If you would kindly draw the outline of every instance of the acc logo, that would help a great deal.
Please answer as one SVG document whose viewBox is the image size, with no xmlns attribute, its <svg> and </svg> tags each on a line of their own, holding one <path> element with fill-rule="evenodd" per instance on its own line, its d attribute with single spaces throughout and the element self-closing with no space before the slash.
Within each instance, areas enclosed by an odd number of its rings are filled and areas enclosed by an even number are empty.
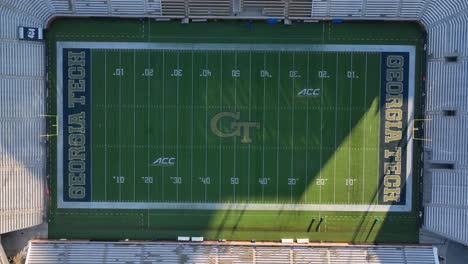
<svg viewBox="0 0 468 264">
<path fill-rule="evenodd" d="M 157 166 L 171 165 L 175 165 L 176 158 L 174 157 L 161 157 L 157 159 L 152 163 L 152 165 Z"/>
<path fill-rule="evenodd" d="M 221 131 L 218 127 L 218 123 L 220 122 L 221 118 L 228 117 L 235 120 L 240 120 L 240 113 L 238 112 L 235 113 L 231 112 L 220 112 L 214 116 L 211 120 L 211 129 L 213 133 L 217 136 L 222 137 L 227 137 L 242 136 L 241 143 L 251 143 L 250 133 L 250 129 L 253 128 L 260 129 L 260 123 L 256 122 L 231 122 L 231 131 Z"/>
<path fill-rule="evenodd" d="M 320 96 L 320 89 L 316 88 L 306 88 L 302 90 L 297 94 L 297 96 L 302 97 L 316 97 Z"/>
</svg>

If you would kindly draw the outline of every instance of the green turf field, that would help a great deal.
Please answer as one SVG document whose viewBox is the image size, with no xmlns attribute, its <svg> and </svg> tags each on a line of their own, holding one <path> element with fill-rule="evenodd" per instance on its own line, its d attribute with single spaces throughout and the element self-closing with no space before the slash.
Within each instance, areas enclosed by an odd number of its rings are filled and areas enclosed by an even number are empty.
<svg viewBox="0 0 468 264">
<path fill-rule="evenodd" d="M 371 24 L 301 24 L 293 26 L 235 23 L 207 23 L 188 25 L 130 20 L 63 20 L 54 24 L 49 34 L 51 82 L 58 95 L 54 103 L 58 126 L 57 149 L 51 152 L 52 173 L 51 192 L 50 237 L 115 238 L 174 238 L 178 235 L 202 235 L 209 238 L 250 239 L 278 239 L 285 236 L 302 236 L 317 240 L 350 241 L 385 241 L 414 242 L 417 238 L 417 188 L 418 163 L 412 161 L 419 156 L 413 150 L 418 144 L 412 140 L 413 117 L 418 115 L 421 35 L 414 25 L 406 23 L 406 30 L 397 30 L 398 24 L 385 24 L 390 40 Z M 88 32 L 70 26 L 83 22 L 96 27 Z M 80 230 L 69 228 L 70 223 Z"/>
</svg>

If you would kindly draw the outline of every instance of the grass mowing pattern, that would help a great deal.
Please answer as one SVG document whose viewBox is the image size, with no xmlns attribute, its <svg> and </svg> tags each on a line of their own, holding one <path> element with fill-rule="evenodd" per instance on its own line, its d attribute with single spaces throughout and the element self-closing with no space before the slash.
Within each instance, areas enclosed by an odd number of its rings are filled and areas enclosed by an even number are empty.
<svg viewBox="0 0 468 264">
<path fill-rule="evenodd" d="M 94 50 L 92 71 L 93 125 L 93 200 L 160 201 L 233 201 L 239 199 L 255 202 L 340 203 L 346 204 L 375 202 L 378 158 L 376 154 L 378 118 L 379 53 L 283 52 L 194 52 L 179 51 L 165 52 L 163 65 L 161 51 L 136 51 Z M 94 210 L 54 209 L 52 201 L 50 237 L 141 238 L 174 237 L 178 234 L 195 234 L 215 238 L 220 236 L 232 239 L 276 239 L 286 236 L 309 236 L 312 240 L 359 241 L 415 241 L 415 213 L 317 212 L 210 211 L 172 210 Z M 245 146 L 240 142 L 240 137 L 220 138 L 210 134 L 208 123 L 215 114 L 223 111 L 240 112 L 242 121 L 260 121 L 262 128 L 251 132 L 252 143 Z M 217 31 L 209 38 L 179 34 L 175 24 L 159 28 L 161 34 L 154 34 L 157 25 L 147 22 L 121 21 L 135 27 L 145 25 L 154 31 L 144 31 L 139 41 L 174 40 L 219 43 L 222 36 L 213 37 Z M 273 37 L 247 35 L 238 39 L 242 42 L 272 42 L 315 43 L 303 35 L 296 38 L 269 32 Z M 96 41 L 91 35 L 75 33 L 61 34 L 60 28 L 77 22 L 72 20 L 57 25 L 50 41 L 70 39 Z M 174 152 L 178 155 L 176 165 L 171 167 L 147 166 L 156 158 Z M 324 87 L 319 98 L 297 98 L 296 88 L 313 87 Z M 318 78 L 312 74 L 329 67 L 339 78 Z M 104 40 L 129 40 L 123 33 L 112 36 L 98 28 Z M 335 26 L 320 24 L 320 31 L 327 25 L 329 38 L 334 34 L 338 38 L 332 43 L 339 43 L 343 34 L 333 32 Z M 172 175 L 184 175 L 182 183 L 192 180 L 192 188 L 173 183 Z M 403 33 L 397 44 L 419 44 L 418 38 L 406 39 Z M 168 73 L 179 67 L 184 67 L 183 76 L 175 78 Z M 114 175 L 127 175 L 124 185 L 112 182 Z M 234 32 L 242 32 L 244 26 L 229 23 L 225 26 Z M 135 175 L 151 175 L 154 184 L 145 183 Z M 360 78 L 349 79 L 344 73 L 352 68 Z M 124 68 L 124 76 L 112 76 L 111 69 Z M 232 79 L 232 67 L 241 69 L 240 77 Z M 262 78 L 259 72 L 266 68 L 273 78 Z M 140 76 L 149 67 L 154 69 L 154 76 Z M 103 160 L 103 136 L 107 149 L 108 161 Z M 189 125 L 195 128 L 193 138 L 189 131 L 180 128 Z M 289 70 L 298 71 L 300 78 L 290 78 Z M 259 178 L 270 178 L 269 185 L 260 184 Z M 203 69 L 210 70 L 211 76 L 199 76 Z M 231 184 L 231 179 L 238 175 L 239 185 Z M 346 185 L 346 179 L 356 179 L 355 185 Z M 317 179 L 327 179 L 326 184 L 317 186 Z M 167 37 L 162 35 L 169 27 L 174 30 Z M 201 178 L 210 177 L 210 184 L 204 184 Z M 289 178 L 296 179 L 296 185 L 288 185 Z M 367 42 L 382 44 L 386 41 L 382 39 Z M 355 175 L 361 175 L 365 181 L 363 185 Z M 229 128 L 230 123 L 221 123 L 222 128 Z M 305 163 L 305 155 L 314 162 Z M 114 164 L 103 169 L 102 163 Z M 299 29 L 285 29 L 297 34 Z M 66 226 L 71 223 L 77 228 L 71 229 Z M 388 221 L 375 221 L 375 216 Z M 102 129 L 104 121 L 110 128 Z M 86 219 L 87 223 L 84 227 L 80 220 Z M 320 134 L 320 122 L 325 127 Z M 318 30 L 317 24 L 309 29 Z M 369 88 L 364 90 L 364 80 Z M 190 95 L 180 96 L 190 90 Z M 199 124 L 190 124 L 193 119 Z M 296 120 L 310 120 L 301 123 Z"/>
<path fill-rule="evenodd" d="M 332 204 L 372 204 L 377 186 L 378 146 L 378 110 L 380 53 L 298 52 L 168 51 L 102 50 L 93 50 L 92 59 L 93 181 L 93 201 L 195 202 L 299 203 Z M 210 129 L 211 120 L 221 112 L 240 113 L 239 121 L 229 116 L 218 120 L 219 131 L 232 132 L 232 122 L 249 121 L 258 123 L 259 127 L 249 128 L 250 143 L 241 143 L 243 136 L 219 137 Z M 321 94 L 317 96 L 297 96 L 306 88 L 319 88 Z M 161 157 L 176 157 L 173 165 L 153 164 Z M 319 78 L 320 71 L 327 71 L 327 77 Z M 233 77 L 233 71 L 239 71 L 240 77 Z M 116 76 L 116 69 L 122 69 L 123 73 Z M 349 79 L 351 71 L 356 75 Z M 176 77 L 178 69 L 183 71 Z"/>
</svg>

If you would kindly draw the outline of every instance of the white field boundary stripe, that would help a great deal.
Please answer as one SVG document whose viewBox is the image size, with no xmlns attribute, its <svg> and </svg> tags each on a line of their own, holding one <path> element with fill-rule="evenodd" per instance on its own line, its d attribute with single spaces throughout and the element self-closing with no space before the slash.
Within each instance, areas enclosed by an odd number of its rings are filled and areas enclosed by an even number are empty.
<svg viewBox="0 0 468 264">
<path fill-rule="evenodd" d="M 406 163 L 407 167 L 406 169 L 407 173 L 406 178 L 406 201 L 405 206 L 408 207 L 408 211 L 410 211 L 412 206 L 412 185 L 413 177 L 412 172 L 413 168 L 412 164 L 413 158 L 413 136 L 412 136 L 414 124 L 414 104 L 415 82 L 415 70 L 416 54 L 414 49 L 409 55 L 410 61 L 409 67 L 408 98 L 408 114 L 407 127 L 412 128 L 407 130 L 407 159 Z"/>
<path fill-rule="evenodd" d="M 58 127 L 57 146 L 57 193 L 58 207 L 64 204 L 63 197 L 63 175 L 64 163 L 63 154 L 64 148 L 63 135 L 64 131 L 63 116 L 63 57 L 63 50 L 58 43 L 57 46 L 57 66 L 56 70 L 57 82 L 57 123 Z"/>
<path fill-rule="evenodd" d="M 166 50 L 183 50 L 240 51 L 244 50 L 249 51 L 322 51 L 339 52 L 343 51 L 358 52 L 409 52 L 410 61 L 409 70 L 408 115 L 408 127 L 412 127 L 414 116 L 414 102 L 416 47 L 409 45 L 325 45 L 279 44 L 255 44 L 183 43 L 142 43 L 120 42 L 57 42 L 57 111 L 59 131 L 57 143 L 57 208 L 72 208 L 147 209 L 230 209 L 237 208 L 241 210 L 307 210 L 330 211 L 389 211 L 396 212 L 411 211 L 412 195 L 412 177 L 413 141 L 411 129 L 408 130 L 407 141 L 406 205 L 352 205 L 330 204 L 285 204 L 277 203 L 273 204 L 235 203 L 166 203 L 116 202 L 64 202 L 63 197 L 63 145 L 63 75 L 63 48 L 120 49 L 124 45 L 127 50 L 136 49 L 151 50 L 155 49 Z"/>
<path fill-rule="evenodd" d="M 395 212 L 403 212 L 407 211 L 407 206 L 376 205 L 369 205 L 325 204 L 288 204 L 266 203 L 261 204 L 247 203 L 214 203 L 209 202 L 203 203 L 176 203 L 160 202 L 156 203 L 136 202 L 67 202 L 65 208 L 109 209 L 179 209 L 202 210 L 272 210 L 276 211 L 280 210 L 291 211 L 356 211 Z"/>
<path fill-rule="evenodd" d="M 216 43 L 146 43 L 124 42 L 57 42 L 57 48 L 78 48 L 101 49 L 114 49 L 125 50 L 140 49 L 144 50 L 148 49 L 167 50 L 172 51 L 177 50 L 200 51 L 198 50 L 207 51 L 279 51 L 331 51 L 366 52 L 372 51 L 377 52 L 415 52 L 415 46 L 407 45 L 339 45 L 333 44 L 327 45 L 310 44 L 312 45 L 300 44 L 250 44 Z"/>
</svg>

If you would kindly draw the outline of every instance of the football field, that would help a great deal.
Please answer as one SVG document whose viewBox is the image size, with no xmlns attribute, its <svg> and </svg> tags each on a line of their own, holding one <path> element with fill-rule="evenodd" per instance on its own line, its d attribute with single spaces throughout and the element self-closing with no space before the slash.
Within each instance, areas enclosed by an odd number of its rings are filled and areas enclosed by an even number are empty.
<svg viewBox="0 0 468 264">
<path fill-rule="evenodd" d="M 286 237 L 306 237 L 313 241 L 400 242 L 417 242 L 420 217 L 419 202 L 420 144 L 414 131 L 419 128 L 422 106 L 423 58 L 424 36 L 418 26 L 410 23 L 295 23 L 287 25 L 232 21 L 182 24 L 176 21 L 162 22 L 149 19 L 106 19 L 89 18 L 57 20 L 47 32 L 48 73 L 49 157 L 48 170 L 50 185 L 49 238 L 174 240 L 178 236 L 202 236 L 209 239 L 248 240 L 276 240 Z"/>
<path fill-rule="evenodd" d="M 411 99 L 415 87 L 408 83 L 414 83 L 414 46 L 354 45 L 202 44 L 152 43 L 58 42 L 58 76 L 62 76 L 58 88 L 64 95 L 58 97 L 60 128 L 59 150 L 64 150 L 58 159 L 59 173 L 59 206 L 75 208 L 229 209 L 278 210 L 377 211 L 407 211 L 411 209 L 410 181 L 411 167 L 411 154 L 401 153 L 411 148 L 411 131 L 406 130 L 412 116 Z M 394 158 L 390 163 L 380 166 L 381 152 L 388 158 Z"/>
</svg>

